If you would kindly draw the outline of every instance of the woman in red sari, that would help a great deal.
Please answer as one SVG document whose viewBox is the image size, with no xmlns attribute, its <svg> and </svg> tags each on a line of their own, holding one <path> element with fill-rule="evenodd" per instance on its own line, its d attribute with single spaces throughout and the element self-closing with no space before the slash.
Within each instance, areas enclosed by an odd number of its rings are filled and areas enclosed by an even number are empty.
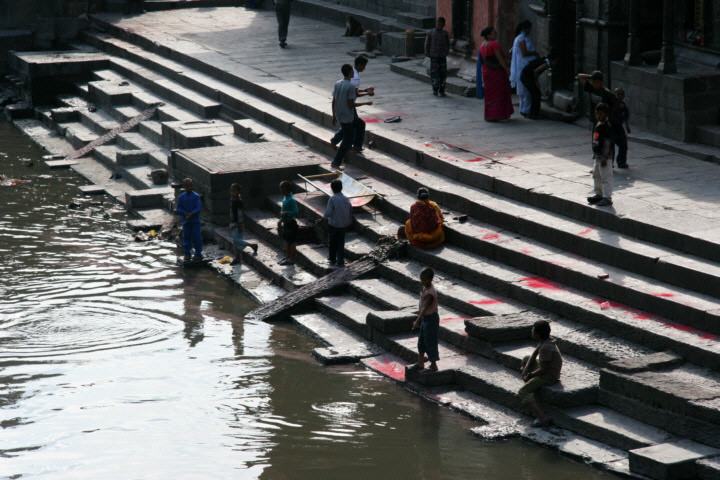
<svg viewBox="0 0 720 480">
<path fill-rule="evenodd" d="M 418 201 L 411 206 L 410 213 L 410 218 L 405 225 L 405 235 L 412 245 L 420 248 L 427 249 L 439 247 L 444 242 L 443 219 L 442 213 L 438 206 L 435 202 L 429 200 L 429 192 L 427 188 L 421 187 L 417 193 Z"/>
<path fill-rule="evenodd" d="M 485 109 L 484 117 L 486 121 L 507 121 L 514 112 L 511 97 L 511 89 L 509 79 L 510 70 L 506 61 L 500 45 L 497 41 L 497 30 L 491 26 L 482 31 L 481 35 L 484 39 L 480 47 L 480 55 L 482 59 L 482 77 L 484 89 Z"/>
</svg>

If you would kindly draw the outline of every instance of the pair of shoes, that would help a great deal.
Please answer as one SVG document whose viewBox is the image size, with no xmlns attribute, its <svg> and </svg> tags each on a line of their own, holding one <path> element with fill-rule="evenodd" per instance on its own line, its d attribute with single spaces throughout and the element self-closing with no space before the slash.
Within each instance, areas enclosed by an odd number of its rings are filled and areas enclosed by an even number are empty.
<svg viewBox="0 0 720 480">
<path fill-rule="evenodd" d="M 447 96 L 445 92 L 441 92 L 440 91 L 439 96 L 444 97 L 446 97 Z"/>
<path fill-rule="evenodd" d="M 535 428 L 544 428 L 549 426 L 552 425 L 552 418 L 548 417 L 547 417 L 545 421 L 540 421 L 542 420 L 537 419 L 532 423 L 532 427 Z"/>
<path fill-rule="evenodd" d="M 337 263 L 336 266 L 338 268 L 344 268 L 345 266 L 344 262 L 342 263 Z"/>
<path fill-rule="evenodd" d="M 421 365 L 416 363 L 409 367 L 406 367 L 408 371 L 418 371 L 423 369 L 423 365 L 422 367 Z"/>
<path fill-rule="evenodd" d="M 279 262 L 278 261 L 278 265 L 285 266 L 294 265 L 295 263 L 296 262 L 286 259 L 284 259 Z"/>
<path fill-rule="evenodd" d="M 592 205 L 596 204 L 601 201 L 603 197 L 600 195 L 595 195 L 591 197 L 587 197 L 587 202 Z"/>
<path fill-rule="evenodd" d="M 280 41 L 279 45 L 281 48 L 285 48 L 287 45 L 288 44 L 284 41 Z"/>
<path fill-rule="evenodd" d="M 618 164 L 617 167 L 621 169 L 625 169 L 629 168 L 629 165 L 626 163 L 622 163 L 624 164 Z"/>
<path fill-rule="evenodd" d="M 353 148 L 353 152 L 357 154 L 363 152 L 364 150 L 364 148 L 360 147 L 362 148 Z"/>
<path fill-rule="evenodd" d="M 424 369 L 429 372 L 436 372 L 438 371 L 438 367 L 436 366 L 432 366 L 432 365 Z"/>
<path fill-rule="evenodd" d="M 185 256 L 184 256 L 183 260 L 186 264 L 187 263 L 191 262 L 192 258 L 191 256 L 187 255 Z"/>
<path fill-rule="evenodd" d="M 250 244 L 251 247 L 253 251 L 253 254 L 256 255 L 259 247 L 257 243 L 252 243 L 254 244 Z"/>
<path fill-rule="evenodd" d="M 528 118 L 530 115 L 529 114 L 524 112 L 520 112 L 523 117 Z"/>
<path fill-rule="evenodd" d="M 234 266 L 237 265 L 241 263 L 241 260 L 236 258 L 237 259 L 233 259 L 230 263 L 230 266 Z"/>
<path fill-rule="evenodd" d="M 608 206 L 613 204 L 611 203 L 613 203 L 611 199 L 604 197 L 597 203 L 597 206 Z"/>
<path fill-rule="evenodd" d="M 433 94 L 434 96 L 438 96 L 438 91 L 433 90 Z"/>
<path fill-rule="evenodd" d="M 196 262 L 200 262 L 204 260 L 203 259 L 202 255 L 194 255 L 192 258 L 192 260 Z"/>
<path fill-rule="evenodd" d="M 333 163 L 331 163 L 331 167 L 339 171 L 344 169 L 345 168 L 341 165 L 337 165 Z"/>
</svg>

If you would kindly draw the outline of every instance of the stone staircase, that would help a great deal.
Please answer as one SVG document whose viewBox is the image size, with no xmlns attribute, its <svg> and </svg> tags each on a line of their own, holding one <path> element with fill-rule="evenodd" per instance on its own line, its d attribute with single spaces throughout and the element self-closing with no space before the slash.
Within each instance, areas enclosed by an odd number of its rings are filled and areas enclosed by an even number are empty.
<svg viewBox="0 0 720 480">
<path fill-rule="evenodd" d="M 549 407 L 557 426 L 574 432 L 612 458 L 604 467 L 626 475 L 650 475 L 654 478 L 682 478 L 654 473 L 678 459 L 667 454 L 683 446 L 681 462 L 704 479 L 717 478 L 717 458 L 720 447 L 720 246 L 709 239 L 654 225 L 651 218 L 621 218 L 570 199 L 523 187 L 524 177 L 513 184 L 500 182 L 484 173 L 465 168 L 465 163 L 484 160 L 470 157 L 452 163 L 416 150 L 410 143 L 390 132 L 369 132 L 378 148 L 350 157 L 346 172 L 381 194 L 371 208 L 358 211 L 346 245 L 349 261 L 365 255 L 380 237 L 394 233 L 407 218 L 415 189 L 428 185 L 446 218 L 446 245 L 429 252 L 409 247 L 406 258 L 382 263 L 374 277 L 355 280 L 315 301 L 315 312 L 293 316 L 293 320 L 331 347 L 316 350 L 316 357 L 329 363 L 360 361 L 411 388 L 424 388 L 429 399 L 458 398 L 461 391 L 512 409 L 508 415 L 523 423 L 527 412 L 514 395 L 521 384 L 518 373 L 521 358 L 533 350 L 528 330 L 536 319 L 549 319 L 565 360 L 562 382 L 540 392 L 539 399 Z M 244 77 L 231 76 L 177 52 L 160 54 L 160 47 L 132 35 L 126 40 L 88 31 L 83 39 L 107 54 L 110 67 L 94 71 L 92 81 L 77 83 L 75 92 L 57 97 L 62 106 L 36 110 L 40 124 L 61 134 L 77 148 L 157 102 L 164 102 L 156 116 L 93 153 L 93 157 L 132 186 L 122 200 L 140 211 L 168 206 L 173 189 L 148 184 L 147 172 L 154 167 L 167 167 L 168 149 L 206 147 L 267 140 L 295 141 L 330 156 L 331 120 L 325 111 L 327 99 L 275 90 L 250 70 Z M 283 267 L 276 264 L 284 246 L 275 229 L 280 197 L 270 197 L 256 208 L 245 212 L 248 237 L 261 244 L 259 255 L 243 254 L 246 262 L 282 288 L 291 291 L 329 272 L 323 231 L 317 230 L 318 242 L 298 246 L 298 264 Z M 416 360 L 415 335 L 410 330 L 419 287 L 418 272 L 425 265 L 434 267 L 441 308 L 441 372 L 405 377 L 403 365 Z M 295 181 L 296 195 L 306 227 L 323 214 L 325 198 Z M 215 234 L 220 243 L 229 244 L 228 232 L 219 228 Z M 459 400 L 447 400 L 454 409 L 467 409 Z M 468 222 L 459 222 L 461 213 L 469 216 Z"/>
</svg>

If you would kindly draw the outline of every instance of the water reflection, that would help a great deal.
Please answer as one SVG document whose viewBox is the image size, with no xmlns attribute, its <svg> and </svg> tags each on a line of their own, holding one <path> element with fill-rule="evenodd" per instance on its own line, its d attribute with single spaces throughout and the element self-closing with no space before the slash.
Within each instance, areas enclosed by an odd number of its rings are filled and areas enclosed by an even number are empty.
<svg viewBox="0 0 720 480">
<path fill-rule="evenodd" d="M 241 318 L 253 305 L 226 282 L 204 269 L 181 271 L 175 267 L 175 246 L 161 242 L 133 243 L 120 212 L 105 199 L 79 197 L 73 189 L 78 180 L 71 172 L 50 173 L 39 164 L 40 151 L 4 123 L 0 127 L 0 165 L 4 174 L 30 182 L 0 189 L 0 295 L 0 478 L 99 479 L 345 479 L 392 478 L 407 479 L 595 479 L 598 473 L 548 452 L 514 442 L 486 445 L 465 433 L 471 422 L 404 391 L 386 380 L 357 366 L 324 368 L 312 360 L 309 353 L 315 344 L 288 325 L 271 325 Z M 20 156 L 36 158 L 33 170 L 19 160 Z M 66 208 L 73 201 L 78 209 Z"/>
</svg>

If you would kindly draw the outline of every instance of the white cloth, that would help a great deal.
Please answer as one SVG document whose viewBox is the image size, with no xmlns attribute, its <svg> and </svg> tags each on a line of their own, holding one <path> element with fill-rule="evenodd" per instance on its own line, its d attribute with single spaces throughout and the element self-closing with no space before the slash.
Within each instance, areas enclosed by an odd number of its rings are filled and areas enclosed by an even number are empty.
<svg viewBox="0 0 720 480">
<path fill-rule="evenodd" d="M 605 159 L 605 166 L 602 166 L 602 158 L 596 158 L 594 162 L 593 172 L 592 176 L 594 181 L 594 188 L 595 194 L 608 199 L 612 198 L 613 189 L 612 182 L 613 179 L 612 158 Z"/>
<path fill-rule="evenodd" d="M 530 38 L 522 31 L 515 39 L 513 45 L 511 55 L 510 82 L 512 87 L 516 87 L 518 90 L 518 95 L 521 95 L 520 90 L 524 88 L 520 79 L 521 73 L 525 66 L 537 56 L 535 55 L 524 57 L 520 48 L 519 45 L 524 40 L 526 49 L 528 52 L 535 51 L 534 45 Z"/>
<path fill-rule="evenodd" d="M 354 75 L 350 81 L 356 89 L 360 89 L 360 79 L 359 72 L 354 68 L 353 67 Z"/>
</svg>

